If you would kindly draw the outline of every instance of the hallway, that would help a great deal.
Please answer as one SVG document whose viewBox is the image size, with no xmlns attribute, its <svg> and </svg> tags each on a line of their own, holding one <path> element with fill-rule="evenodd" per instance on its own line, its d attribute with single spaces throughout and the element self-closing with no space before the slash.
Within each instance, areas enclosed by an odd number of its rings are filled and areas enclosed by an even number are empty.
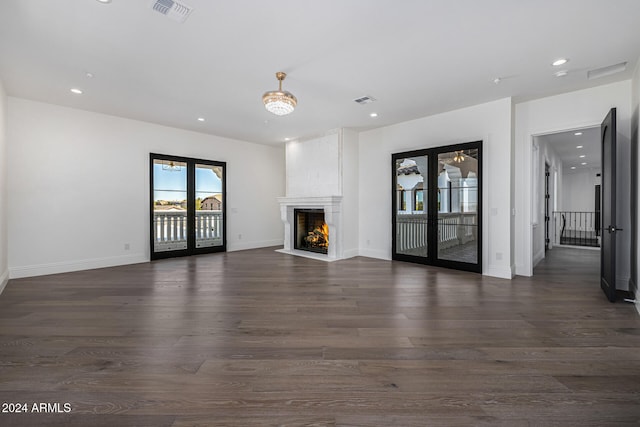
<svg viewBox="0 0 640 427">
<path fill-rule="evenodd" d="M 534 276 L 539 279 L 543 278 L 555 282 L 561 280 L 572 281 L 579 277 L 584 283 L 596 288 L 599 290 L 600 260 L 600 250 L 587 248 L 578 248 L 554 246 L 554 248 L 547 251 L 545 257 L 534 269 Z"/>
</svg>

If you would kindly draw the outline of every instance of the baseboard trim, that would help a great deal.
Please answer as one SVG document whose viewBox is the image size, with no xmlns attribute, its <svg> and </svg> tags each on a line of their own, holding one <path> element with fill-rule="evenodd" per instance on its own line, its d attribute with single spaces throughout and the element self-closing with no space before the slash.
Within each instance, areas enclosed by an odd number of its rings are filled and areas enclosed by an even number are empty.
<svg viewBox="0 0 640 427">
<path fill-rule="evenodd" d="M 275 239 L 273 240 L 255 241 L 251 242 L 241 243 L 237 242 L 229 243 L 227 247 L 227 251 L 230 252 L 245 250 L 254 249 L 277 246 L 283 246 L 283 239 Z"/>
<path fill-rule="evenodd" d="M 360 256 L 377 259 L 387 260 L 391 260 L 391 258 L 390 254 L 386 251 L 377 250 L 365 249 L 360 249 L 359 252 L 359 256 Z"/>
<path fill-rule="evenodd" d="M 489 266 L 486 271 L 483 272 L 483 275 L 499 278 L 507 279 L 511 280 L 515 276 L 514 272 L 516 267 L 512 266 L 508 267 L 496 266 Z"/>
<path fill-rule="evenodd" d="M 9 277 L 9 271 L 7 270 L 1 274 L 0 277 L 0 293 L 1 295 L 5 288 L 8 283 Z"/>
<path fill-rule="evenodd" d="M 343 253 L 343 259 L 346 259 L 355 257 L 360 255 L 360 253 L 358 249 L 351 249 L 349 250 L 345 250 Z"/>
<path fill-rule="evenodd" d="M 545 257 L 545 253 L 544 248 L 543 250 L 539 252 L 534 256 L 533 263 L 534 269 Z"/>
<path fill-rule="evenodd" d="M 13 279 L 40 276 L 43 275 L 55 274 L 94 269 L 149 262 L 149 256 L 142 254 L 119 256 L 89 259 L 77 261 L 52 263 L 28 266 L 15 267 L 9 268 L 9 277 Z"/>
<path fill-rule="evenodd" d="M 527 277 L 531 277 L 533 275 L 525 270 L 525 265 L 521 264 L 516 264 L 515 266 L 515 270 L 514 270 L 516 275 Z"/>
</svg>

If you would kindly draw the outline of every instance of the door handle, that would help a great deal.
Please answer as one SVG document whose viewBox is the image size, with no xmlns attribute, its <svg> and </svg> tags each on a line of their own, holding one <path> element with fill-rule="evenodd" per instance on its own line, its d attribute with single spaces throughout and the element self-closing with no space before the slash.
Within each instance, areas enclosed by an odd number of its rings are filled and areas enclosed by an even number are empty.
<svg viewBox="0 0 640 427">
<path fill-rule="evenodd" d="M 623 231 L 623 229 L 621 228 L 617 228 L 614 226 L 610 225 L 607 229 L 610 233 L 615 233 L 617 231 Z"/>
</svg>

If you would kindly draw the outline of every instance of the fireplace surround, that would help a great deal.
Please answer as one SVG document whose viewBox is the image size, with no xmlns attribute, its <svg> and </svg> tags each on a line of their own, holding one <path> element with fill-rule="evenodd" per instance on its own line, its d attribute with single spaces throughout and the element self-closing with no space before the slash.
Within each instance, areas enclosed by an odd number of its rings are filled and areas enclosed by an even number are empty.
<svg viewBox="0 0 640 427">
<path fill-rule="evenodd" d="M 286 196 L 277 198 L 280 207 L 284 230 L 283 249 L 279 252 L 327 261 L 340 260 L 358 255 L 359 237 L 358 212 L 359 208 L 358 177 L 358 136 L 356 132 L 345 129 L 336 129 L 308 139 L 288 141 L 285 145 L 286 181 Z M 322 211 L 328 231 L 328 247 L 326 253 L 310 252 L 296 248 L 295 209 L 312 209 Z"/>
<path fill-rule="evenodd" d="M 281 215 L 284 225 L 284 248 L 280 252 L 312 258 L 327 261 L 333 261 L 343 258 L 342 219 L 342 196 L 329 196 L 325 197 L 283 197 L 277 198 L 281 208 Z M 297 240 L 301 237 L 297 234 L 296 226 L 297 222 L 296 215 L 296 210 L 301 211 L 311 211 L 317 213 L 323 212 L 324 220 L 328 228 L 328 234 L 329 244 L 325 251 L 310 251 L 306 249 L 297 248 Z"/>
</svg>

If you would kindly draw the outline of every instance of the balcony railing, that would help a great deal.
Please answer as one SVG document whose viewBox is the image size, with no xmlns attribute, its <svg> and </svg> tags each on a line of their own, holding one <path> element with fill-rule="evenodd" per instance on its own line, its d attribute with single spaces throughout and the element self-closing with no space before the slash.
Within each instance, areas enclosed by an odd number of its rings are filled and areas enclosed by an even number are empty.
<svg viewBox="0 0 640 427">
<path fill-rule="evenodd" d="M 477 230 L 477 213 L 472 212 L 468 213 L 440 213 L 437 220 L 438 228 L 438 249 L 441 250 L 464 244 L 476 240 Z M 426 214 L 403 214 L 396 217 L 397 238 L 396 247 L 396 252 L 405 252 L 427 247 L 427 229 L 429 220 Z"/>
<path fill-rule="evenodd" d="M 554 229 L 554 244 L 561 245 L 596 247 L 600 247 L 600 216 L 598 212 L 553 211 Z"/>
<path fill-rule="evenodd" d="M 186 211 L 154 211 L 154 251 L 157 252 L 173 250 L 187 249 L 187 215 Z M 222 211 L 200 210 L 196 212 L 195 224 L 196 248 L 222 245 L 223 239 L 222 231 L 223 227 Z"/>
</svg>

